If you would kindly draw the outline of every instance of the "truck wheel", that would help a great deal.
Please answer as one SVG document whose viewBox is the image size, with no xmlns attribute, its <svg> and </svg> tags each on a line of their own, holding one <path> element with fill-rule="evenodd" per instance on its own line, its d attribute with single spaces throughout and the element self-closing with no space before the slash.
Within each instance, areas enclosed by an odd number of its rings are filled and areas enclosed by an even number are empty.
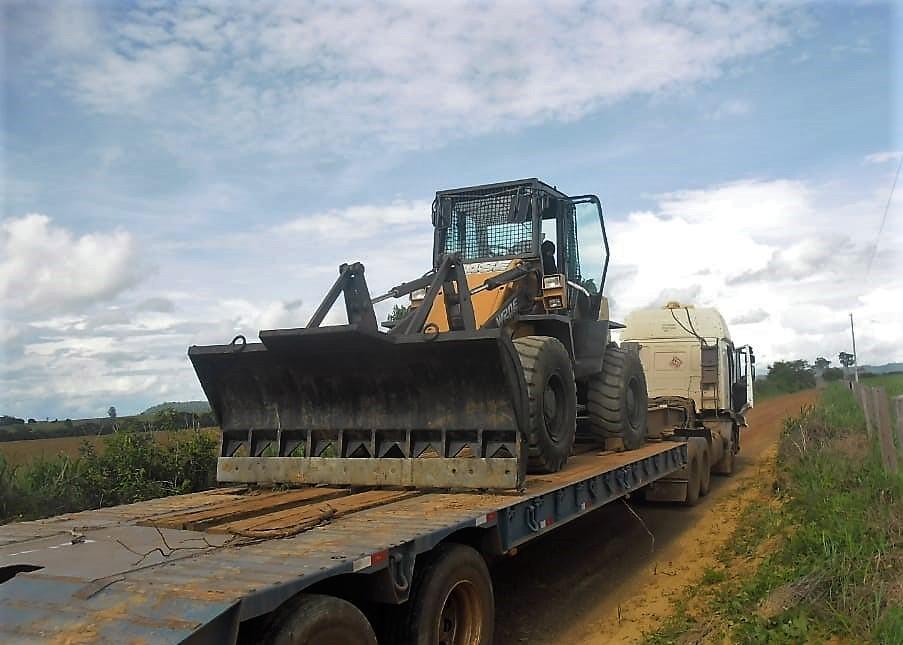
<svg viewBox="0 0 903 645">
<path fill-rule="evenodd" d="M 424 565 L 416 570 L 402 638 L 392 640 L 415 645 L 487 645 L 492 641 L 494 626 L 494 600 L 491 579 L 484 558 L 474 549 L 465 545 L 446 543 L 436 548 Z"/>
<path fill-rule="evenodd" d="M 709 492 L 711 484 L 710 456 L 707 449 L 703 453 L 700 471 L 700 496 L 702 497 L 706 496 Z"/>
<path fill-rule="evenodd" d="M 575 440 L 577 399 L 572 363 L 565 347 L 557 339 L 543 336 L 527 336 L 513 340 L 523 369 L 528 393 L 528 416 L 526 436 L 529 448 L 529 472 L 546 473 L 559 471 L 564 465 L 571 452 Z"/>
<path fill-rule="evenodd" d="M 728 446 L 725 447 L 725 453 L 722 458 L 713 468 L 713 473 L 718 475 L 731 476 L 734 471 L 734 463 L 735 457 L 733 449 L 733 443 L 729 442 Z"/>
<path fill-rule="evenodd" d="M 602 372 L 590 378 L 587 391 L 587 409 L 593 433 L 602 438 L 621 437 L 626 449 L 636 449 L 643 445 L 646 437 L 648 396 L 643 368 L 638 356 L 632 352 L 627 352 L 610 343 L 604 354 Z"/>
<path fill-rule="evenodd" d="M 688 468 L 688 477 L 686 497 L 684 502 L 686 506 L 695 506 L 699 500 L 701 477 L 701 471 L 699 458 L 694 455 L 691 459 Z"/>
<path fill-rule="evenodd" d="M 278 609 L 270 630 L 262 641 L 271 645 L 377 645 L 377 640 L 373 629 L 364 614 L 350 602 L 336 597 L 316 594 L 301 594 Z"/>
</svg>

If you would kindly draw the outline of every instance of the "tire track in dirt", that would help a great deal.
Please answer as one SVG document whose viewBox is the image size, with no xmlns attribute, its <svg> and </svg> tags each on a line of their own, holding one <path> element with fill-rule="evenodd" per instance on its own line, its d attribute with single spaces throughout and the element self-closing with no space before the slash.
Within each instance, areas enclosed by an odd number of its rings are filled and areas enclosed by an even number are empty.
<svg viewBox="0 0 903 645">
<path fill-rule="evenodd" d="M 615 502 L 525 546 L 517 556 L 502 561 L 493 568 L 497 613 L 495 642 L 499 645 L 522 643 L 571 643 L 587 645 L 635 642 L 654 629 L 671 613 L 672 601 L 715 563 L 718 551 L 734 531 L 741 509 L 748 503 L 767 494 L 760 484 L 763 479 L 771 479 L 776 446 L 784 417 L 798 413 L 802 406 L 814 402 L 817 393 L 813 390 L 763 400 L 749 414 L 749 428 L 743 431 L 734 477 L 712 477 L 712 491 L 693 509 L 674 504 L 633 505 L 656 540 L 653 552 L 648 533 L 622 502 Z"/>
</svg>

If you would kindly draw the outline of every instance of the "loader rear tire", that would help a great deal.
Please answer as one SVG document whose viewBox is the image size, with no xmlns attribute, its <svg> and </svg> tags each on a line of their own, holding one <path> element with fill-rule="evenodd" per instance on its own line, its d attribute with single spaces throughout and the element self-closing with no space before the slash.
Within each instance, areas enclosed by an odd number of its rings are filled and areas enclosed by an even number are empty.
<svg viewBox="0 0 903 645">
<path fill-rule="evenodd" d="M 572 451 L 575 438 L 577 405 L 576 386 L 570 356 L 562 343 L 555 338 L 543 336 L 526 336 L 513 341 L 521 362 L 527 387 L 528 399 L 528 416 L 526 434 L 529 451 L 528 471 L 534 473 L 548 473 L 560 471 Z"/>
<path fill-rule="evenodd" d="M 593 433 L 600 438 L 621 438 L 625 449 L 631 450 L 641 447 L 646 440 L 648 395 L 642 364 L 636 354 L 619 348 L 613 343 L 607 347 L 604 355 L 602 372 L 590 378 L 587 385 L 587 411 Z"/>
</svg>

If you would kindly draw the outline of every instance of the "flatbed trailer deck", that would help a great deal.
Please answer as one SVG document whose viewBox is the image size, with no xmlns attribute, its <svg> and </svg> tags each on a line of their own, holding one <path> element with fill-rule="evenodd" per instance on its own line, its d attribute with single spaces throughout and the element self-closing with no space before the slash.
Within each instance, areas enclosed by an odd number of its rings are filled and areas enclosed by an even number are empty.
<svg viewBox="0 0 903 645">
<path fill-rule="evenodd" d="M 0 526 L 0 642 L 9 643 L 220 643 L 255 642 L 259 621 L 299 593 L 330 585 L 329 589 L 353 588 L 356 596 L 377 603 L 397 604 L 407 601 L 418 557 L 447 541 L 470 544 L 486 557 L 505 554 L 540 535 L 677 471 L 688 463 L 688 444 L 684 441 L 662 441 L 628 452 L 602 452 L 593 447 L 571 458 L 562 472 L 529 476 L 522 492 L 428 492 L 398 489 L 354 490 L 328 487 L 265 491 L 232 487 Z"/>
</svg>

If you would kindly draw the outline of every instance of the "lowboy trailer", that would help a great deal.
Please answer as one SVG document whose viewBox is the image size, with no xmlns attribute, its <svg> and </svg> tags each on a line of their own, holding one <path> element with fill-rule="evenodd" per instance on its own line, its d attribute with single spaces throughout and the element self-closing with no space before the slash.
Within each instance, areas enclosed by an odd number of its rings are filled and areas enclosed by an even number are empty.
<svg viewBox="0 0 903 645">
<path fill-rule="evenodd" d="M 0 526 L 0 643 L 319 643 L 490 643 L 492 638 L 494 605 L 487 563 L 546 533 L 685 467 L 693 440 L 674 438 L 621 453 L 579 444 L 563 471 L 528 476 L 524 490 L 512 492 L 426 492 L 415 490 L 311 486 L 285 490 L 232 487 Z"/>
</svg>

